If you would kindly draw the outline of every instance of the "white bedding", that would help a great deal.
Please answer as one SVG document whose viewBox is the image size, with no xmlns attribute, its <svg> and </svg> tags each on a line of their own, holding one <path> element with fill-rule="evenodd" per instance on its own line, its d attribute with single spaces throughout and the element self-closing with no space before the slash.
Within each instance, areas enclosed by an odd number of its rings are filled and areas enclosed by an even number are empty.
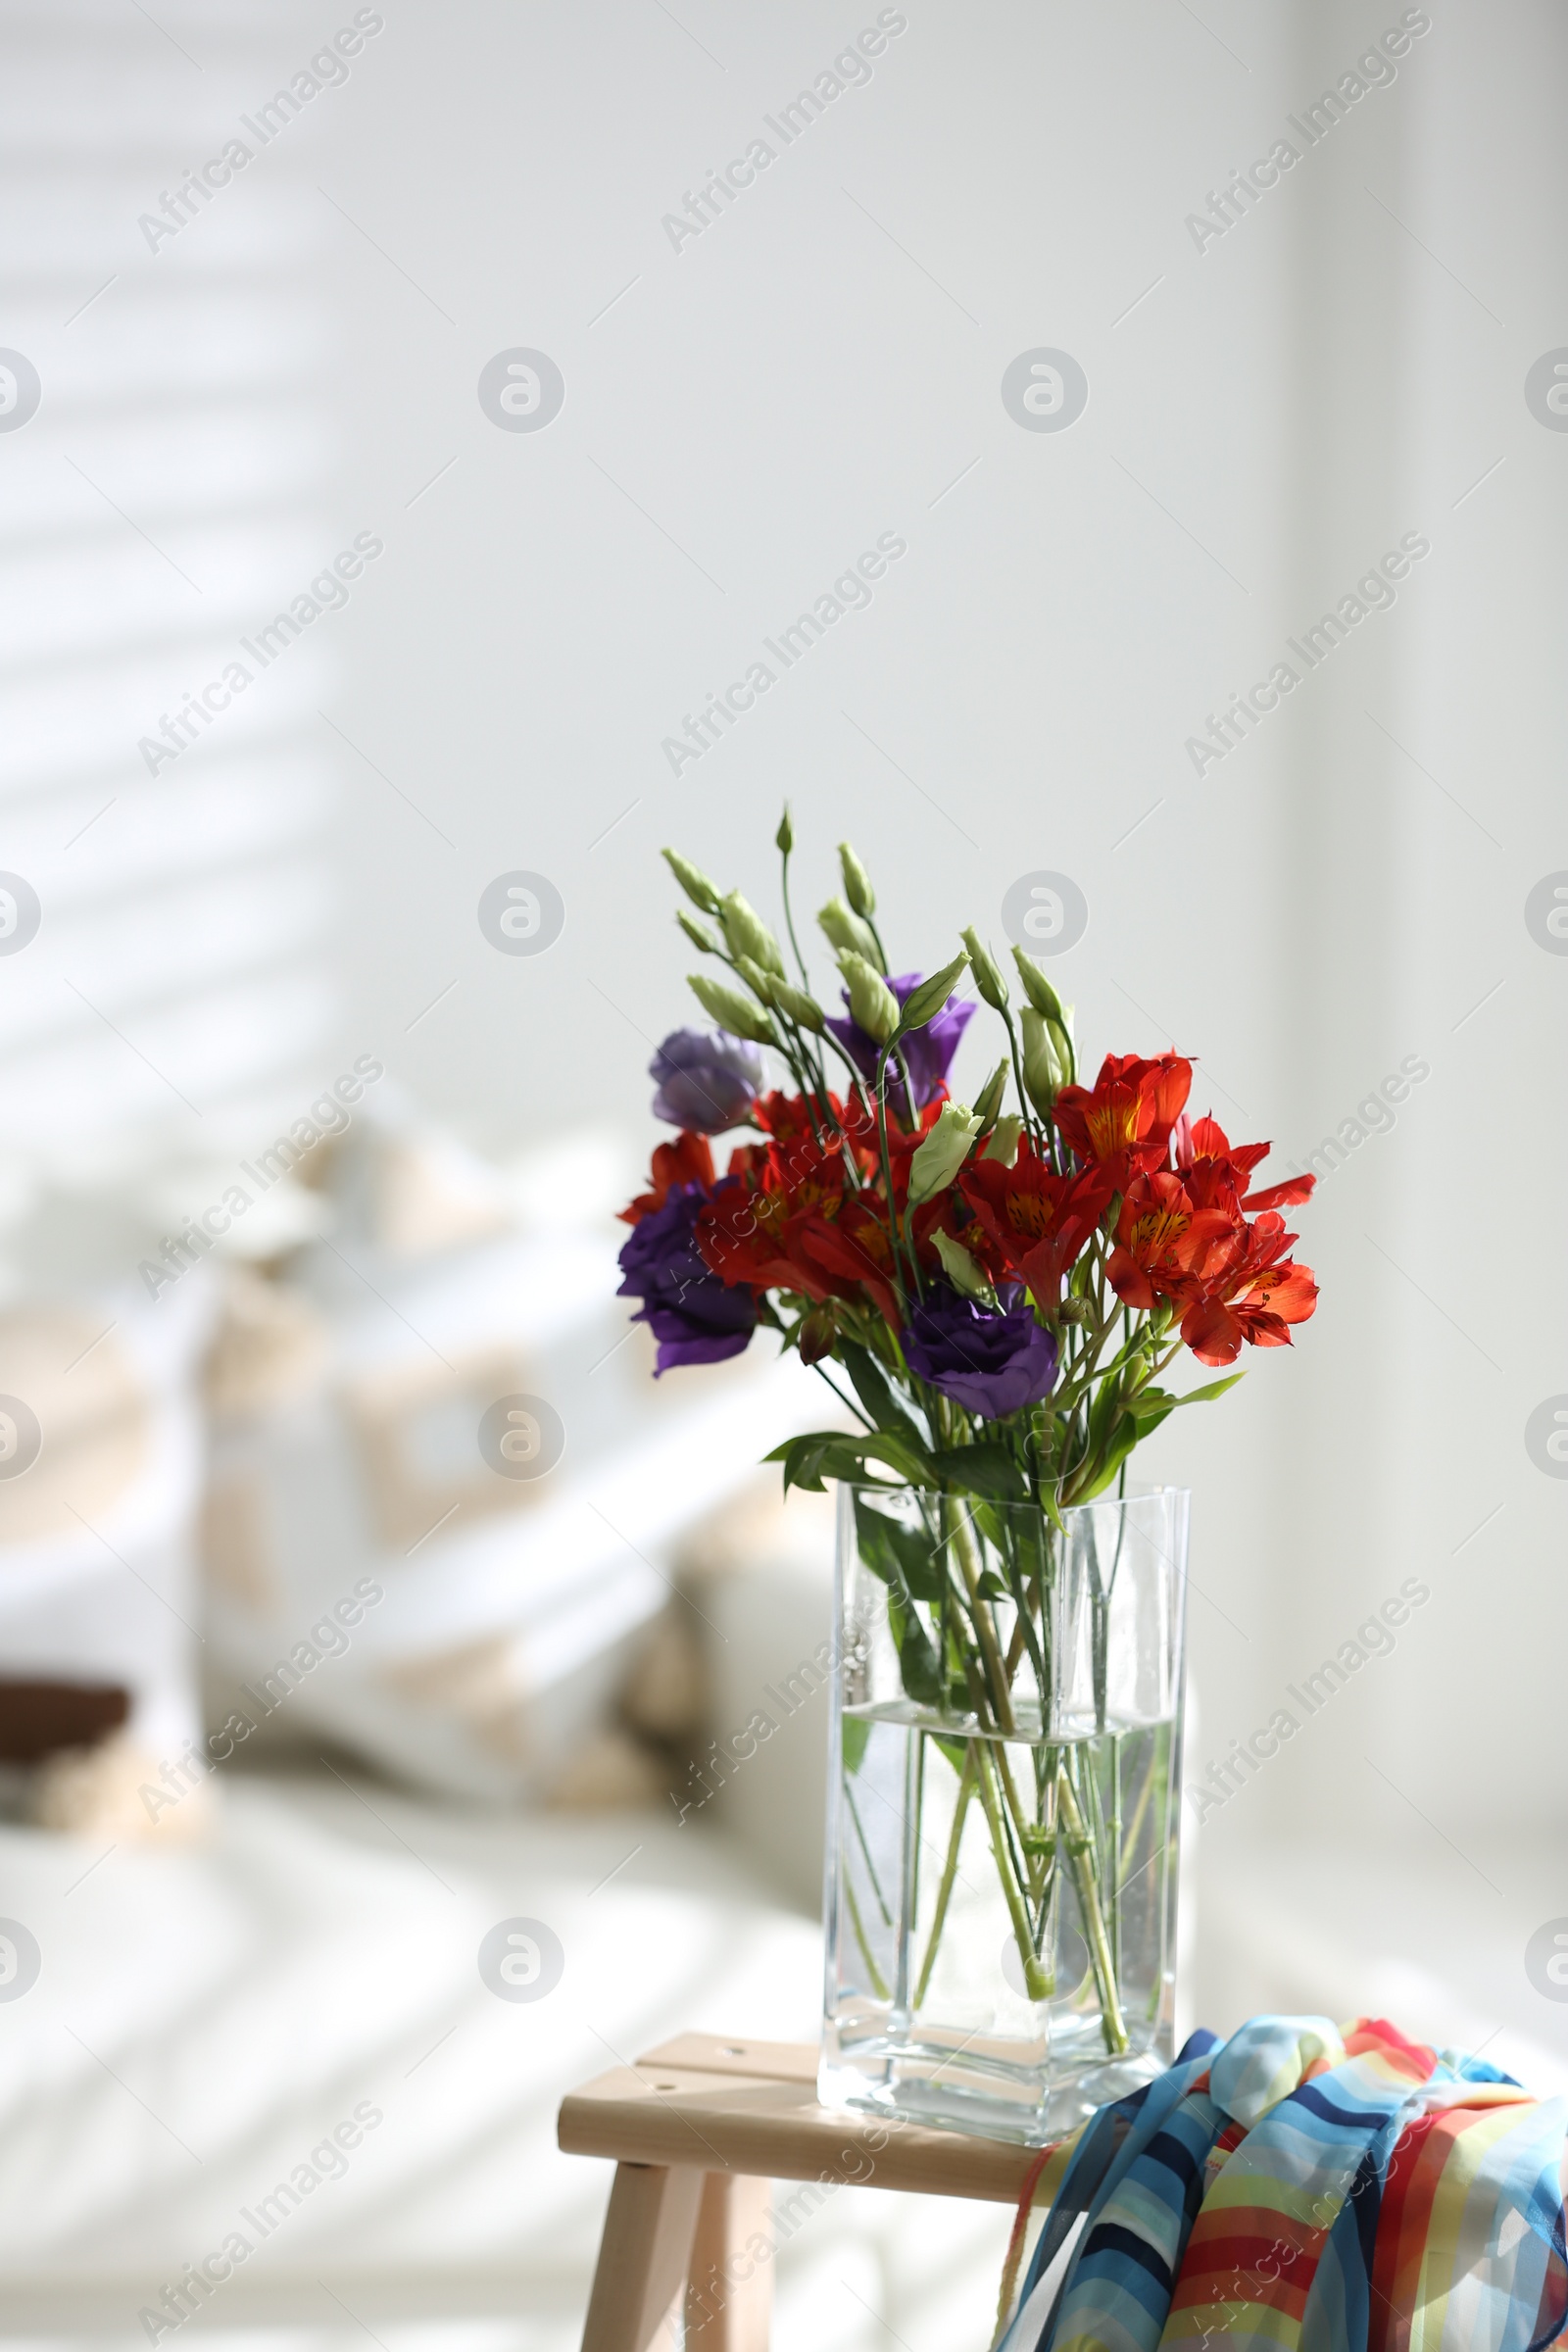
<svg viewBox="0 0 1568 2352">
<path fill-rule="evenodd" d="M 238 2229 L 257 2248 L 164 2345 L 244 2340 L 248 2352 L 335 2352 L 375 2339 L 394 2352 L 564 2352 L 577 2341 L 610 2169 L 556 2151 L 554 2110 L 567 2087 L 685 2027 L 810 2038 L 819 2001 L 819 1929 L 770 1894 L 721 1830 L 665 1816 L 473 1816 L 394 1793 L 349 1766 L 352 1787 L 321 1766 L 308 1776 L 228 1778 L 217 1839 L 180 1855 L 92 1850 L 33 1832 L 0 1832 L 0 1908 L 32 1929 L 44 1957 L 37 1984 L 0 2010 L 0 2328 L 14 2340 L 130 2348 L 150 2340 L 137 2312 Z M 915 2352 L 981 2344 L 1006 2218 L 995 2211 L 846 2190 L 801 2230 L 780 2262 L 779 2349 L 860 2352 L 894 2328 Z M 566 1954 L 560 1987 L 534 2004 L 498 2000 L 480 1982 L 475 1955 L 486 1930 L 514 1915 L 545 1921 Z M 283 2216 L 266 2238 L 243 2217 L 367 2103 L 382 2119 Z"/>
</svg>

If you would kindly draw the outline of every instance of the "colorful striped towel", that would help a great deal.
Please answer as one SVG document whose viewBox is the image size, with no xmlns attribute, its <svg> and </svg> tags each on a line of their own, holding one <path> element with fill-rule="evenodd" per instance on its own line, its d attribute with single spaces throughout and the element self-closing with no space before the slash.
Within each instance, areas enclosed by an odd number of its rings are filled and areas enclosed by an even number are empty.
<svg viewBox="0 0 1568 2352">
<path fill-rule="evenodd" d="M 1172 2067 L 1142 2090 L 1102 2109 L 1042 2159 L 1020 2212 L 1004 2285 L 1000 2352 L 1538 2352 L 1568 2341 L 1568 2099 L 1539 2102 L 1483 2060 L 1410 2043 L 1387 2021 L 1362 2019 L 1342 2030 L 1323 2018 L 1255 2018 L 1223 2044 L 1206 2032 L 1194 2034 Z M 1020 2295 L 1013 2292 L 1029 2208 L 1050 2206 Z"/>
</svg>

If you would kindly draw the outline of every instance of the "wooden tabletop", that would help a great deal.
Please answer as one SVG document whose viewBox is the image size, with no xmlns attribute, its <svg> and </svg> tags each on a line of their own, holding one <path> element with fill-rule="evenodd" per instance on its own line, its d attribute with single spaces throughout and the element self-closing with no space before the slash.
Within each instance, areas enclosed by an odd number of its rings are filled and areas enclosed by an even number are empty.
<svg viewBox="0 0 1568 2352">
<path fill-rule="evenodd" d="M 760 2178 L 849 2182 L 1013 2204 L 1040 2150 L 820 2106 L 815 2095 L 817 2054 L 814 2046 L 683 2034 L 594 2080 L 563 2102 L 557 2129 L 563 2151 L 648 2165 L 683 2167 Z"/>
</svg>

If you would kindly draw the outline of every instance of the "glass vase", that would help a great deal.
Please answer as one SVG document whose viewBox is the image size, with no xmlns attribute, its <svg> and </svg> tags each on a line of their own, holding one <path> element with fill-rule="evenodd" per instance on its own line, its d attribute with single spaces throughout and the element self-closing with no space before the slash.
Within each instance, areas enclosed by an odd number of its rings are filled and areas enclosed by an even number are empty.
<svg viewBox="0 0 1568 2352">
<path fill-rule="evenodd" d="M 1172 2059 L 1188 1494 L 1171 1488 L 1068 1509 L 1056 1524 L 1038 1506 L 867 1484 L 839 1488 L 838 1664 L 833 1696 L 825 1886 L 826 1985 L 820 2099 L 1037 2145 L 1155 2074 Z"/>
</svg>

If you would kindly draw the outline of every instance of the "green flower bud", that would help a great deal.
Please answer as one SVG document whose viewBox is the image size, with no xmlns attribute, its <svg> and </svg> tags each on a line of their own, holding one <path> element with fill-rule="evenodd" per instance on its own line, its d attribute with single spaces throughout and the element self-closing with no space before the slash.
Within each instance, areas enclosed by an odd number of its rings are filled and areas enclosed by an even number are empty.
<svg viewBox="0 0 1568 2352">
<path fill-rule="evenodd" d="M 875 938 L 866 923 L 834 896 L 819 911 L 816 917 L 818 924 L 835 950 L 859 955 L 878 971 L 882 965 Z"/>
<path fill-rule="evenodd" d="M 776 1034 L 766 1013 L 758 1009 L 741 992 L 725 983 L 703 974 L 688 975 L 688 983 L 705 1010 L 722 1028 L 731 1034 L 763 1044 L 777 1044 Z"/>
<path fill-rule="evenodd" d="M 1052 1025 L 1045 1016 L 1031 1007 L 1021 1013 L 1023 1078 L 1026 1090 L 1034 1106 L 1043 1118 L 1049 1118 L 1055 1095 L 1064 1081 L 1054 1048 Z"/>
<path fill-rule="evenodd" d="M 825 1016 L 821 1008 L 809 995 L 777 975 L 769 973 L 766 977 L 768 998 L 777 1007 L 800 1027 L 818 1034 L 825 1029 Z"/>
<path fill-rule="evenodd" d="M 872 963 L 854 951 L 844 951 L 838 958 L 847 986 L 852 1015 L 861 1028 L 880 1045 L 887 1045 L 899 1029 L 900 1011 L 898 1001 Z"/>
<path fill-rule="evenodd" d="M 982 1131 L 994 1127 L 997 1123 L 1004 1094 L 1009 1065 L 1004 1057 L 977 1099 L 974 1106 L 975 1114 L 982 1121 Z"/>
<path fill-rule="evenodd" d="M 732 955 L 749 956 L 764 967 L 782 974 L 785 967 L 776 940 L 739 891 L 731 891 L 723 900 L 719 908 L 726 939 Z"/>
<path fill-rule="evenodd" d="M 838 1339 L 838 1318 L 834 1302 L 828 1301 L 811 1308 L 800 1321 L 794 1335 L 804 1364 L 814 1365 L 832 1353 Z"/>
<path fill-rule="evenodd" d="M 1060 999 L 1036 960 L 1032 958 L 1018 946 L 1013 949 L 1014 959 L 1026 994 L 1037 1012 L 1059 1021 L 1064 1017 Z"/>
<path fill-rule="evenodd" d="M 968 957 L 961 954 L 947 966 L 924 981 L 908 995 L 903 1009 L 901 1027 L 906 1030 L 921 1027 L 943 1007 L 956 982 L 966 967 Z"/>
<path fill-rule="evenodd" d="M 1014 958 L 1026 992 L 1035 1010 L 1050 1025 L 1053 1049 L 1058 1067 L 1057 1085 L 1073 1083 L 1077 1075 L 1073 1040 L 1073 1007 L 1061 999 L 1037 962 L 1026 955 L 1021 948 L 1014 947 Z"/>
<path fill-rule="evenodd" d="M 1000 1012 L 1005 1010 L 1009 1000 L 1005 981 L 996 962 L 971 926 L 961 932 L 978 992 L 984 1001 Z"/>
<path fill-rule="evenodd" d="M 794 846 L 793 828 L 788 806 L 786 803 L 775 838 L 775 845 L 781 855 L 787 858 L 792 853 Z"/>
<path fill-rule="evenodd" d="M 948 1187 L 967 1157 L 980 1129 L 978 1118 L 966 1105 L 951 1102 L 943 1105 L 936 1122 L 911 1157 L 907 1200 L 912 1209 Z"/>
<path fill-rule="evenodd" d="M 954 1286 L 963 1295 L 988 1307 L 994 1307 L 997 1303 L 993 1286 L 983 1267 L 962 1245 L 939 1229 L 933 1236 L 939 1257 Z"/>
<path fill-rule="evenodd" d="M 867 874 L 857 854 L 848 842 L 838 844 L 845 895 L 852 909 L 859 916 L 869 918 L 875 911 L 875 894 Z"/>
<path fill-rule="evenodd" d="M 982 1150 L 980 1156 L 1009 1167 L 1015 1164 L 1022 1126 L 1022 1119 L 1015 1114 L 1005 1114 L 998 1119 Z"/>
<path fill-rule="evenodd" d="M 720 952 L 719 940 L 706 926 L 698 922 L 683 909 L 677 909 L 677 921 L 687 936 L 702 953 L 717 956 Z"/>
<path fill-rule="evenodd" d="M 686 894 L 703 912 L 712 915 L 719 914 L 721 902 L 717 888 L 700 869 L 673 850 L 664 847 L 662 854 Z"/>
<path fill-rule="evenodd" d="M 735 967 L 759 1001 L 765 1005 L 771 1003 L 770 982 L 774 976 L 765 971 L 749 956 L 743 954 L 735 956 Z"/>
</svg>

